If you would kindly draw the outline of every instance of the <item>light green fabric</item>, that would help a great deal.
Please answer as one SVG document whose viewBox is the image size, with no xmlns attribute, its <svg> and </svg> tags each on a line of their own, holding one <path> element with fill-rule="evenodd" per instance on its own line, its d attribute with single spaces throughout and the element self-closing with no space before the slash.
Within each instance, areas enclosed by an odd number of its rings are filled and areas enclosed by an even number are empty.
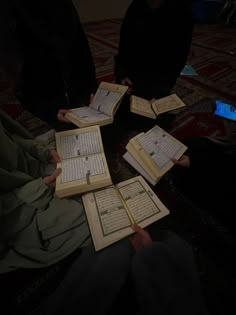
<svg viewBox="0 0 236 315">
<path fill-rule="evenodd" d="M 48 164 L 48 156 L 49 152 L 48 148 L 36 142 L 25 129 L 7 116 L 7 115 L 0 111 L 0 226 L 0 273 L 6 272 L 20 268 L 35 268 L 47 266 L 56 262 L 64 258 L 78 248 L 87 245 L 90 241 L 90 235 L 81 199 L 76 200 L 70 199 L 59 199 L 54 196 L 54 191 L 43 183 L 42 177 L 49 174 L 55 167 Z"/>
</svg>

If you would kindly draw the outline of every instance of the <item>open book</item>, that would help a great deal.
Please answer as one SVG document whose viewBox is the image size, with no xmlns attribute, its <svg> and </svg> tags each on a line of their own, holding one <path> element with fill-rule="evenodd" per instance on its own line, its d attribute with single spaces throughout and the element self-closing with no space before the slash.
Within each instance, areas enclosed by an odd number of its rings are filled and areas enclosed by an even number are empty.
<svg viewBox="0 0 236 315">
<path fill-rule="evenodd" d="M 56 195 L 61 198 L 89 191 L 113 184 L 112 183 L 105 155 L 99 126 L 92 126 L 85 128 L 77 129 L 66 131 L 56 133 L 56 141 L 57 151 L 62 161 L 56 166 L 62 168 L 61 174 L 57 177 L 56 184 Z"/>
<path fill-rule="evenodd" d="M 187 147 L 182 143 L 156 125 L 156 126 L 147 132 L 139 134 L 130 140 L 126 147 L 127 151 L 133 158 L 127 160 L 134 168 L 138 170 L 137 165 L 144 170 L 143 171 L 149 175 L 148 178 L 143 172 L 143 176 L 153 184 L 156 184 L 159 180 L 174 164 L 172 160 L 174 159 L 178 160 L 183 154 L 186 151 Z M 132 163 L 132 159 L 136 161 L 136 163 Z M 151 177 L 152 181 L 149 180 L 149 177 Z"/>
<path fill-rule="evenodd" d="M 115 185 L 83 195 L 82 197 L 92 237 L 96 251 L 108 246 L 117 241 L 134 233 L 131 227 L 132 224 L 137 224 L 143 228 L 169 214 L 169 211 L 152 190 L 142 177 L 138 176 Z"/>
<path fill-rule="evenodd" d="M 92 103 L 88 106 L 81 107 L 73 109 L 68 113 L 65 116 L 67 119 L 79 127 L 85 127 L 95 125 L 99 125 L 101 126 L 113 123 L 114 116 L 118 108 L 123 97 L 128 89 L 128 87 L 126 86 L 110 83 L 105 82 L 101 82 L 93 99 Z"/>
<path fill-rule="evenodd" d="M 160 114 L 176 109 L 186 106 L 182 100 L 175 94 L 173 94 L 166 97 L 157 100 L 151 103 L 147 100 L 136 96 L 131 96 L 130 108 L 131 112 L 150 118 L 155 119 Z"/>
</svg>

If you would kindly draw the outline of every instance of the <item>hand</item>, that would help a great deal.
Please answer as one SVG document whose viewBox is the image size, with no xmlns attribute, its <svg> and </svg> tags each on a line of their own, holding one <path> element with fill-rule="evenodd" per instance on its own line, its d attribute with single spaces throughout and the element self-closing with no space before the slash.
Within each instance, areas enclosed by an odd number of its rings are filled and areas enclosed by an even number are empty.
<svg viewBox="0 0 236 315">
<path fill-rule="evenodd" d="M 129 238 L 130 241 L 135 250 L 137 251 L 144 247 L 149 245 L 152 243 L 152 239 L 149 233 L 137 225 L 132 225 L 131 227 L 136 233 L 130 237 Z"/>
<path fill-rule="evenodd" d="M 60 174 L 61 172 L 61 168 L 58 168 L 49 176 L 44 177 L 43 180 L 44 184 L 46 184 L 46 185 L 51 187 L 55 187 L 56 179 Z"/>
<path fill-rule="evenodd" d="M 174 159 L 171 160 L 175 163 L 174 164 L 182 167 L 186 167 L 186 168 L 190 167 L 190 160 L 189 156 L 185 155 L 181 155 L 183 156 L 178 160 Z"/>
<path fill-rule="evenodd" d="M 151 104 L 155 102 L 157 99 L 156 98 L 152 98 L 150 101 Z"/>
<path fill-rule="evenodd" d="M 129 88 L 127 92 L 128 95 L 132 94 L 133 90 L 132 86 L 133 84 L 131 80 L 129 80 L 131 79 L 127 77 L 121 80 L 121 85 L 129 86 Z"/>
<path fill-rule="evenodd" d="M 71 123 L 66 117 L 65 119 L 65 115 L 71 111 L 72 110 L 68 110 L 62 109 L 58 111 L 57 115 L 57 119 L 62 122 Z"/>
<path fill-rule="evenodd" d="M 49 151 L 49 162 L 53 164 L 57 164 L 57 163 L 61 162 L 60 156 L 58 154 L 56 150 L 53 149 Z"/>
</svg>

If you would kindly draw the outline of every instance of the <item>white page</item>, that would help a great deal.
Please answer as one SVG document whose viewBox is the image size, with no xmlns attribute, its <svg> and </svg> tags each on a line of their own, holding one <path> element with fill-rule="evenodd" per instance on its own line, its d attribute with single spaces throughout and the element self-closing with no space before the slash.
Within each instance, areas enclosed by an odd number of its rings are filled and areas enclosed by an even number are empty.
<svg viewBox="0 0 236 315">
<path fill-rule="evenodd" d="M 87 178 L 88 171 L 89 173 L 89 177 L 100 175 L 105 173 L 105 167 L 103 159 L 101 154 L 96 154 L 94 155 L 81 157 L 62 161 L 61 166 L 62 164 L 61 183 L 64 183 L 62 184 L 69 182 L 83 179 Z"/>
<path fill-rule="evenodd" d="M 96 204 L 99 218 L 101 223 L 103 234 L 105 237 L 113 233 L 130 226 L 131 222 L 129 217 L 118 193 L 115 189 L 111 187 L 112 188 L 107 188 L 100 191 L 95 192 L 94 197 Z"/>
<path fill-rule="evenodd" d="M 135 99 L 136 105 L 140 110 L 145 111 L 150 111 L 150 110 L 152 111 L 150 107 L 150 102 L 145 99 L 135 96 Z"/>
<path fill-rule="evenodd" d="M 126 152 L 123 156 L 124 159 L 135 169 L 145 178 L 154 186 L 157 182 L 154 181 L 145 170 L 136 160 L 129 152 Z"/>
<path fill-rule="evenodd" d="M 148 194 L 153 194 L 150 190 L 149 193 L 148 193 L 144 187 L 137 179 L 137 181 L 121 187 L 119 187 L 119 191 L 126 203 L 126 204 L 130 210 L 134 219 L 137 224 L 160 212 L 160 210 Z"/>
<path fill-rule="evenodd" d="M 97 110 L 87 106 L 78 108 L 72 110 L 72 112 L 82 119 L 87 122 L 95 122 L 103 120 L 109 118 L 104 113 L 97 111 Z"/>
<path fill-rule="evenodd" d="M 98 111 L 102 112 L 107 115 L 111 117 L 113 117 L 113 110 L 115 106 L 119 101 L 122 96 L 122 93 L 120 92 L 110 91 L 106 89 L 100 88 L 98 88 L 92 103 L 91 102 L 90 107 Z"/>
<path fill-rule="evenodd" d="M 153 107 L 154 106 L 156 111 L 160 112 L 160 113 L 169 111 L 182 107 L 186 106 L 185 105 L 182 101 L 182 100 L 178 98 L 178 96 L 174 94 L 157 100 L 153 103 Z"/>
<path fill-rule="evenodd" d="M 89 132 L 85 132 L 80 134 L 63 136 L 60 138 L 61 144 L 61 158 L 62 160 L 80 156 L 92 154 L 101 152 L 101 148 L 99 138 L 100 140 L 98 131 L 91 131 Z"/>
<path fill-rule="evenodd" d="M 152 130 L 148 132 L 141 136 L 138 140 L 139 143 L 150 156 L 156 164 L 160 169 L 164 168 L 167 164 L 172 163 L 173 163 L 171 159 L 175 158 L 178 154 L 178 152 L 182 150 L 182 145 L 176 141 L 171 137 L 166 132 L 162 130 L 157 126 L 155 126 Z"/>
</svg>

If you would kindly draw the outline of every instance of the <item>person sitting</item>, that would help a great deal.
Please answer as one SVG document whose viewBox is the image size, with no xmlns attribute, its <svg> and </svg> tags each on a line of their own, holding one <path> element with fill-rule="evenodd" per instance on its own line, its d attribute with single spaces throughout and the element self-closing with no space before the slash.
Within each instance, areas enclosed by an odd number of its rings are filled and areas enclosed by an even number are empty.
<svg viewBox="0 0 236 315">
<path fill-rule="evenodd" d="M 79 250 L 78 256 L 72 262 L 60 284 L 50 296 L 40 304 L 35 314 L 70 314 L 77 313 L 79 308 L 85 314 L 108 314 L 125 284 L 132 268 L 132 280 L 137 291 L 137 301 L 141 301 L 140 289 L 150 286 L 149 292 L 153 292 L 150 296 L 146 295 L 143 305 L 147 303 L 151 314 L 156 308 L 145 299 L 154 297 L 155 292 L 160 293 L 160 284 L 158 273 L 165 266 L 167 274 L 169 273 L 168 267 L 174 275 L 176 271 L 175 260 L 178 266 L 182 265 L 182 260 L 186 259 L 186 263 L 190 268 L 189 273 L 186 277 L 186 285 L 179 295 L 172 291 L 173 286 L 166 285 L 166 301 L 174 300 L 179 310 L 183 310 L 182 314 L 189 314 L 189 303 L 185 303 L 186 295 L 191 291 L 191 300 L 198 305 L 196 315 L 204 314 L 204 306 L 201 301 L 201 293 L 194 264 L 189 256 L 189 250 L 182 251 L 181 247 L 178 255 L 178 241 L 171 246 L 168 240 L 165 246 L 162 240 L 153 242 L 149 233 L 137 226 L 133 226 L 135 234 L 128 239 L 122 240 L 96 253 L 93 247 L 88 226 L 80 196 L 68 199 L 58 199 L 54 194 L 54 188 L 55 180 L 61 170 L 55 169 L 55 165 L 60 159 L 56 151 L 36 142 L 24 128 L 2 111 L 0 111 L 0 144 L 2 149 L 0 155 L 1 164 L 0 169 L 0 229 L 1 233 L 0 246 L 0 273 L 6 273 L 22 269 L 27 270 L 47 267 L 60 261 L 75 251 Z M 149 283 L 149 278 L 142 277 L 150 273 L 158 275 L 153 278 L 153 282 Z M 164 314 L 167 313 L 169 303 L 162 302 Z M 164 265 L 158 270 L 154 267 L 157 261 Z M 174 257 L 167 264 L 170 256 L 168 252 L 173 250 Z M 142 263 L 142 259 L 148 259 L 150 266 Z M 141 253 L 144 246 L 146 248 L 144 257 Z M 178 286 L 179 277 L 173 285 Z M 166 255 L 161 251 L 166 247 Z M 156 287 L 155 280 L 159 283 L 158 288 Z M 92 296 L 94 303 L 89 303 Z M 187 276 L 191 278 L 188 285 Z M 133 260 L 137 253 L 141 254 Z"/>
<path fill-rule="evenodd" d="M 65 199 L 61 200 L 55 197 L 53 186 L 57 177 L 60 173 L 60 169 L 55 169 L 55 164 L 61 160 L 56 151 L 36 142 L 28 132 L 24 128 L 2 111 L 0 111 L 0 143 L 2 149 L 0 155 L 1 164 L 0 169 L 0 186 L 1 198 L 0 203 L 1 215 L 0 219 L 1 227 L 1 248 L 2 258 L 0 262 L 0 272 L 7 272 L 15 270 L 19 268 L 38 268 L 50 265 L 57 262 L 65 257 L 75 250 L 88 244 L 90 237 L 89 231 L 81 200 Z"/>
<path fill-rule="evenodd" d="M 99 265 L 99 260 L 95 256 L 95 261 L 88 261 L 87 264 L 83 264 L 84 255 L 74 264 L 62 283 L 57 289 L 45 302 L 41 307 L 39 314 L 77 314 L 79 310 L 84 315 L 96 313 L 100 315 L 113 314 L 120 314 L 124 309 L 129 310 L 129 314 L 141 314 L 150 315 L 154 314 L 173 315 L 207 315 L 208 313 L 203 298 L 199 279 L 192 249 L 186 242 L 174 233 L 166 230 L 155 242 L 148 231 L 143 229 L 137 225 L 133 225 L 132 228 L 135 233 L 127 240 L 122 240 L 112 246 L 117 250 L 113 250 L 113 257 L 109 256 L 111 247 L 107 248 L 100 253 L 105 258 Z M 116 291 L 117 299 L 111 300 L 112 292 L 119 287 L 124 290 L 122 296 L 121 291 Z M 122 282 L 126 277 L 126 287 L 116 285 Z M 118 250 L 123 243 L 123 252 Z M 124 299 L 124 294 L 128 294 L 128 298 Z M 110 305 L 109 313 L 105 312 Z M 130 269 L 127 273 L 127 265 Z M 131 252 L 127 251 L 128 247 Z M 126 256 L 126 260 L 122 259 Z M 93 300 L 91 304 L 91 296 Z"/>
<path fill-rule="evenodd" d="M 236 174 L 235 162 L 236 152 L 236 146 L 235 142 L 221 139 L 221 140 L 209 137 L 192 137 L 184 141 L 188 149 L 185 154 L 181 157 L 179 161 L 174 161 L 176 166 L 171 173 L 173 181 L 177 188 L 181 191 L 188 197 L 198 206 L 202 209 L 207 211 L 220 220 L 234 231 L 234 225 L 235 211 L 234 198 L 235 188 L 233 184 L 235 182 Z"/>
<path fill-rule="evenodd" d="M 61 108 L 65 108 L 78 107 L 84 104 L 88 104 L 90 95 L 96 90 L 97 86 L 95 67 L 89 45 L 77 12 L 71 0 L 62 0 L 58 1 L 54 0 L 43 0 L 37 3 L 37 9 L 32 1 L 18 0 L 14 0 L 10 1 L 5 0 L 1 1 L 0 21 L 3 35 L 1 39 L 2 50 L 1 55 L 5 56 L 4 61 L 0 61 L 5 66 L 13 72 L 17 72 L 14 83 L 17 97 L 20 101 L 23 107 L 39 118 L 50 123 L 55 122 L 57 111 Z"/>
<path fill-rule="evenodd" d="M 174 0 L 134 0 L 130 5 L 126 13 L 121 27 L 118 53 L 115 59 L 115 72 L 116 82 L 130 86 L 133 94 L 149 100 L 156 99 L 169 95 L 178 77 L 186 62 L 190 47 L 192 38 L 193 23 L 190 4 L 185 0 L 178 1 Z"/>
</svg>

